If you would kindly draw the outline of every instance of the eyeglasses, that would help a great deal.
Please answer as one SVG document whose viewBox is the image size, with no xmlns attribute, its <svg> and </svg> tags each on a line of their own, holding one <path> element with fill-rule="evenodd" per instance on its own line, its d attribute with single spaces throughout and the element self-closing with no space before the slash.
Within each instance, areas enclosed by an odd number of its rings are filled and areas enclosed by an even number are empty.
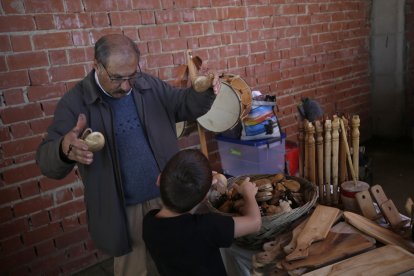
<svg viewBox="0 0 414 276">
<path fill-rule="evenodd" d="M 124 81 L 128 81 L 131 86 L 132 86 L 136 79 L 140 77 L 142 74 L 141 69 L 139 63 L 138 65 L 138 69 L 135 73 L 131 75 L 126 77 L 118 76 L 112 76 L 107 70 L 105 66 L 101 63 L 102 66 L 112 83 L 116 85 L 121 85 Z"/>
</svg>

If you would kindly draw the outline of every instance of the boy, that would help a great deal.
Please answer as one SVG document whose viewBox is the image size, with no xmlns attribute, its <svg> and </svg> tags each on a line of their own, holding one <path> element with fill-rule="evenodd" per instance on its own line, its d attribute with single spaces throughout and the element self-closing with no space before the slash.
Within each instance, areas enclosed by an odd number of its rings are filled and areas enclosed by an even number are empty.
<svg viewBox="0 0 414 276">
<path fill-rule="evenodd" d="M 227 275 L 218 248 L 231 246 L 233 239 L 248 234 L 256 232 L 261 228 L 260 212 L 255 197 L 257 189 L 254 183 L 249 182 L 249 177 L 239 186 L 235 185 L 239 193 L 243 196 L 245 203 L 242 211 L 243 215 L 239 217 L 233 217 L 210 213 L 204 214 L 191 214 L 190 211 L 206 198 L 212 182 L 212 171 L 207 159 L 199 150 L 187 149 L 179 152 L 169 161 L 160 176 L 159 182 L 161 197 L 164 205 L 161 210 L 157 209 L 151 211 L 145 216 L 143 224 L 143 238 L 150 253 L 154 260 L 161 275 Z"/>
</svg>

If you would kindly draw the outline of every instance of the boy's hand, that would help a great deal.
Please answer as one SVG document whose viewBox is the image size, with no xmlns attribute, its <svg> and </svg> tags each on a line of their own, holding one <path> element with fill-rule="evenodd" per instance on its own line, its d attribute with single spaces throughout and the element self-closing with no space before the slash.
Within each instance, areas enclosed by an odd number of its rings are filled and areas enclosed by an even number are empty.
<svg viewBox="0 0 414 276">
<path fill-rule="evenodd" d="M 248 177 L 239 185 L 234 185 L 234 187 L 245 199 L 250 198 L 255 198 L 258 188 L 256 187 L 255 183 L 250 182 L 250 178 Z"/>
</svg>

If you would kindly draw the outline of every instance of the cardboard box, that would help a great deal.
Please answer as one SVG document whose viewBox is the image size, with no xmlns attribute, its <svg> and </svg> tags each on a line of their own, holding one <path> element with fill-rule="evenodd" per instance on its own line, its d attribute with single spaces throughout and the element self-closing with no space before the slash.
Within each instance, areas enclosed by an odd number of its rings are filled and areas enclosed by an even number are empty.
<svg viewBox="0 0 414 276">
<path fill-rule="evenodd" d="M 272 138 L 256 140 L 244 141 L 237 139 L 232 139 L 218 135 L 216 138 L 218 145 L 223 172 L 228 175 L 232 176 L 236 176 L 256 174 L 270 174 L 283 173 L 285 166 L 285 136 L 283 133 L 282 138 Z"/>
</svg>

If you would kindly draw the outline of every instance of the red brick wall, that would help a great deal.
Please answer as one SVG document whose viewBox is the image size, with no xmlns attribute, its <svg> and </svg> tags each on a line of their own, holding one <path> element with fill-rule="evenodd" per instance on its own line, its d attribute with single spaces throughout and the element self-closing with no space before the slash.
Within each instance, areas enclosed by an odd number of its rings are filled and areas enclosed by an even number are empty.
<svg viewBox="0 0 414 276">
<path fill-rule="evenodd" d="M 360 115 L 362 121 L 361 134 L 369 135 L 370 128 L 369 25 L 370 4 L 365 0 L 324 0 L 320 1 L 290 0 L 255 0 L 239 1 L 221 0 L 178 1 L 163 0 L 149 1 L 127 0 L 102 1 L 94 0 L 1 0 L 0 31 L 0 98 L 1 177 L 0 192 L 0 274 L 23 275 L 43 272 L 47 275 L 69 274 L 91 265 L 105 257 L 95 249 L 87 234 L 82 185 L 76 170 L 60 182 L 42 177 L 34 160 L 35 150 L 52 119 L 53 112 L 60 97 L 92 68 L 93 44 L 102 34 L 123 32 L 137 42 L 142 52 L 141 68 L 170 82 L 175 79 L 178 65 L 185 63 L 184 50 L 190 48 L 203 59 L 209 68 L 241 75 L 252 89 L 277 95 L 281 125 L 291 140 L 296 138 L 298 115 L 295 107 L 302 97 L 310 97 L 319 101 L 329 116 L 336 111 Z M 215 168 L 220 169 L 215 142 L 209 141 L 210 158 Z M 182 148 L 198 143 L 198 136 L 192 135 L 180 141 Z"/>
</svg>

